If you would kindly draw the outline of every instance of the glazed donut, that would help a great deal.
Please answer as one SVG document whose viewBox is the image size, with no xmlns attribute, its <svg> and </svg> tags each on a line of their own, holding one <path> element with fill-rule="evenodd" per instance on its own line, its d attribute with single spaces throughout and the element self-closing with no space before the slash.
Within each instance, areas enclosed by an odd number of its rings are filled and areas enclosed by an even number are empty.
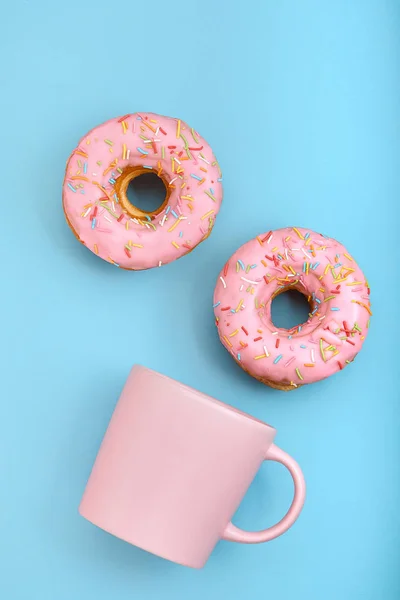
<svg viewBox="0 0 400 600">
<path fill-rule="evenodd" d="M 219 166 L 208 143 L 183 121 L 150 113 L 135 113 L 113 119 L 93 129 L 83 137 L 68 159 L 63 187 L 63 208 L 68 223 L 79 240 L 98 256 L 119 267 L 132 270 L 140 270 L 163 265 L 188 253 L 209 235 L 222 201 L 222 179 Z M 126 194 L 129 183 L 135 178 L 146 173 L 155 173 L 164 183 L 166 190 L 165 200 L 157 210 L 150 212 L 141 210 L 130 203 Z"/>
<path fill-rule="evenodd" d="M 220 341 L 243 369 L 262 383 L 281 390 L 289 390 L 324 379 L 342 369 L 353 360 L 361 348 L 368 331 L 371 314 L 369 296 L 370 290 L 361 269 L 343 246 L 335 240 L 305 229 L 292 227 L 269 232 L 258 236 L 238 249 L 228 261 L 219 276 L 214 293 L 214 309 Z M 307 297 L 310 307 L 308 321 L 289 330 L 275 327 L 271 319 L 271 303 L 276 296 L 290 289 L 296 289 Z"/>
</svg>

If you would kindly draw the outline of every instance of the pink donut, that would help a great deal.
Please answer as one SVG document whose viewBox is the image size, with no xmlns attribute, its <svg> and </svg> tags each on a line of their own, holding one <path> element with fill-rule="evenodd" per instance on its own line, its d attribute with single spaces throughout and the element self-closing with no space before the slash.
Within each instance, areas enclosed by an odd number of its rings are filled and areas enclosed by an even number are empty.
<svg viewBox="0 0 400 600">
<path fill-rule="evenodd" d="M 209 235 L 222 201 L 222 180 L 219 166 L 208 143 L 183 121 L 150 113 L 135 113 L 111 120 L 95 128 L 82 138 L 68 160 L 63 188 L 63 206 L 66 218 L 77 238 L 93 252 L 105 260 L 125 269 L 141 270 L 168 263 L 188 253 Z M 127 186 L 135 177 L 150 172 L 156 173 L 163 181 L 166 188 L 166 196 L 162 206 L 152 212 L 145 212 L 131 204 L 126 195 Z"/>
<path fill-rule="evenodd" d="M 214 308 L 219 335 L 221 342 L 242 368 L 251 375 L 266 384 L 279 389 L 288 390 L 324 379 L 342 369 L 353 360 L 361 348 L 368 331 L 370 316 L 369 286 L 360 268 L 344 247 L 335 240 L 305 229 L 292 227 L 269 232 L 259 236 L 240 247 L 227 262 L 218 279 L 214 294 Z M 289 330 L 275 327 L 271 319 L 271 303 L 276 296 L 290 289 L 296 289 L 306 296 L 310 305 L 310 312 L 308 321 Z"/>
</svg>

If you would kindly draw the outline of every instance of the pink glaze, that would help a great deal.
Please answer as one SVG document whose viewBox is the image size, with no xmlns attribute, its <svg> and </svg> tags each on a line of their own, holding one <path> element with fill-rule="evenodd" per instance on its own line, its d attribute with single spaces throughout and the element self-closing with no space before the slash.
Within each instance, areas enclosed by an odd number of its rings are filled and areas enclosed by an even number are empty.
<svg viewBox="0 0 400 600">
<path fill-rule="evenodd" d="M 214 308 L 221 342 L 244 369 L 256 377 L 294 386 L 315 382 L 325 378 L 340 370 L 355 358 L 361 348 L 368 331 L 370 315 L 369 288 L 361 269 L 339 242 L 303 228 L 286 228 L 263 234 L 245 244 L 234 253 L 220 274 L 214 293 Z M 290 330 L 275 327 L 271 319 L 271 301 L 275 293 L 284 287 L 297 289 L 308 297 L 312 305 L 309 321 Z"/>
<path fill-rule="evenodd" d="M 220 169 L 210 147 L 202 137 L 180 120 L 149 113 L 135 113 L 111 120 L 95 128 L 82 138 L 68 160 L 63 188 L 63 206 L 70 224 L 83 243 L 102 258 L 124 268 L 138 270 L 150 268 L 173 261 L 187 253 L 206 237 L 212 227 L 222 201 L 222 181 Z M 156 215 L 143 219 L 132 218 L 123 211 L 114 189 L 115 182 L 120 175 L 120 170 L 128 166 L 139 166 L 148 167 L 149 172 L 161 173 L 168 180 L 171 193 L 168 204 Z"/>
</svg>

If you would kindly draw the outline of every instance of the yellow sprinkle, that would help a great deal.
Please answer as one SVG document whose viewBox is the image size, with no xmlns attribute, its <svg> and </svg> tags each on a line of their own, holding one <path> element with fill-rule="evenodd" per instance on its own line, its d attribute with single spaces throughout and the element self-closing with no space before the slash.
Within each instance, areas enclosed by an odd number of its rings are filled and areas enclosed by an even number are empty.
<svg viewBox="0 0 400 600">
<path fill-rule="evenodd" d="M 356 281 L 358 282 L 353 282 L 345 284 L 348 286 L 361 285 L 364 283 L 360 281 Z"/>
<path fill-rule="evenodd" d="M 123 160 L 127 159 L 126 158 L 127 152 L 127 148 L 126 144 L 123 144 Z"/>
<path fill-rule="evenodd" d="M 228 338 L 224 335 L 223 338 L 230 347 L 234 346 L 233 345 Z"/>
<path fill-rule="evenodd" d="M 179 119 L 177 122 L 177 127 L 176 138 L 179 138 L 180 136 L 181 122 Z"/>
<path fill-rule="evenodd" d="M 200 167 L 200 170 L 206 173 L 208 172 L 207 169 L 203 168 L 205 167 Z"/>
<path fill-rule="evenodd" d="M 162 159 L 165 159 L 165 147 L 163 146 L 162 145 L 161 150 Z"/>
<path fill-rule="evenodd" d="M 182 199 L 186 199 L 192 201 L 194 201 L 194 198 L 191 196 L 186 195 L 182 195 L 181 197 Z"/>
<path fill-rule="evenodd" d="M 319 290 L 322 294 L 323 293 L 325 292 L 325 288 L 321 288 L 323 287 L 319 288 Z"/>
<path fill-rule="evenodd" d="M 128 229 L 129 231 L 129 221 L 127 220 L 125 226 L 127 231 Z"/>
<path fill-rule="evenodd" d="M 274 248 L 273 247 L 271 251 L 274 252 L 278 250 L 278 248 L 276 245 Z"/>
<path fill-rule="evenodd" d="M 264 359 L 262 358 L 267 358 L 267 355 L 265 354 L 261 354 L 263 355 L 255 356 L 254 358 L 255 360 Z"/>
<path fill-rule="evenodd" d="M 351 302 L 354 303 L 356 303 L 364 307 L 368 312 L 372 317 L 372 313 L 370 309 L 366 304 L 356 300 L 352 300 Z"/>
<path fill-rule="evenodd" d="M 239 303 L 236 309 L 235 308 L 235 312 L 238 312 L 240 309 L 243 303 L 243 299 L 242 298 L 239 302 Z"/>
<path fill-rule="evenodd" d="M 149 119 L 150 121 L 151 122 L 157 124 L 157 121 L 153 119 Z"/>
<path fill-rule="evenodd" d="M 259 237 L 257 235 L 256 237 L 258 241 L 261 246 L 263 245 L 263 243 Z"/>
<path fill-rule="evenodd" d="M 326 302 L 330 300 L 335 298 L 336 297 L 335 295 L 331 295 L 327 297 L 322 301 L 325 302 Z"/>
<path fill-rule="evenodd" d="M 298 376 L 299 379 L 302 380 L 303 380 L 303 378 L 298 368 L 296 368 L 296 372 Z"/>
<path fill-rule="evenodd" d="M 307 367 L 315 367 L 315 364 L 307 363 L 305 363 L 304 366 Z"/>
<path fill-rule="evenodd" d="M 174 241 L 173 241 L 171 242 L 174 247 L 178 249 L 181 247 Z"/>
<path fill-rule="evenodd" d="M 204 190 L 207 195 L 215 202 L 216 202 L 216 200 L 214 196 L 207 190 Z"/>
<path fill-rule="evenodd" d="M 204 177 L 203 180 L 202 178 L 199 182 L 198 180 L 198 186 L 202 185 L 204 183 L 205 179 Z"/>
<path fill-rule="evenodd" d="M 300 239 L 304 239 L 304 237 L 298 229 L 294 227 L 293 229 L 296 233 Z"/>
<path fill-rule="evenodd" d="M 168 232 L 171 232 L 172 231 L 177 227 L 181 220 L 181 217 L 179 217 L 168 230 Z"/>
<path fill-rule="evenodd" d="M 130 246 L 133 247 L 139 248 L 143 248 L 143 245 L 139 244 L 134 244 L 130 243 Z"/>
<path fill-rule="evenodd" d="M 286 242 L 290 240 L 291 238 L 291 236 L 287 236 L 285 239 Z"/>
<path fill-rule="evenodd" d="M 236 329 L 235 331 L 230 334 L 229 333 L 229 337 L 233 337 L 235 335 L 239 332 L 239 329 Z"/>
<path fill-rule="evenodd" d="M 331 267 L 331 265 L 327 264 L 324 271 L 324 275 L 326 275 L 328 271 Z"/>
<path fill-rule="evenodd" d="M 305 247 L 306 246 L 310 243 L 311 239 L 311 237 L 308 237 L 305 243 Z"/>
<path fill-rule="evenodd" d="M 201 220 L 203 220 L 207 218 L 209 216 L 215 212 L 214 210 L 210 210 L 210 211 L 204 214 L 201 218 Z"/>
<path fill-rule="evenodd" d="M 306 274 L 309 274 L 309 264 L 307 261 L 306 266 Z"/>
<path fill-rule="evenodd" d="M 352 257 L 348 254 L 347 253 L 343 253 L 345 254 L 343 255 L 351 261 L 353 261 Z"/>
</svg>

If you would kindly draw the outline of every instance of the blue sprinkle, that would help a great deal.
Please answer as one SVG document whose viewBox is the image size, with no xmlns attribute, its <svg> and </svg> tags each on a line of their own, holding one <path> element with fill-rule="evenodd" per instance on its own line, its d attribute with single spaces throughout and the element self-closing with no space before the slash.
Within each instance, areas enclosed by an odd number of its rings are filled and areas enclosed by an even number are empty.
<svg viewBox="0 0 400 600">
<path fill-rule="evenodd" d="M 116 182 L 116 180 L 112 178 L 110 178 L 109 181 L 110 184 L 114 185 Z"/>
<path fill-rule="evenodd" d="M 331 307 L 331 311 L 339 311 L 340 309 L 336 307 Z"/>
<path fill-rule="evenodd" d="M 317 262 L 311 267 L 314 271 L 317 267 L 317 265 L 318 267 L 320 263 L 318 262 Z"/>
<path fill-rule="evenodd" d="M 334 267 L 334 268 L 338 268 L 338 267 L 342 266 L 342 263 L 337 263 Z"/>
<path fill-rule="evenodd" d="M 82 189 L 80 193 L 82 194 L 85 194 L 85 191 L 83 190 Z"/>
<path fill-rule="evenodd" d="M 94 229 L 96 224 L 96 218 L 93 218 L 91 228 Z"/>
<path fill-rule="evenodd" d="M 307 232 L 304 237 L 305 240 L 307 240 L 310 236 L 309 232 L 308 234 Z"/>
<path fill-rule="evenodd" d="M 315 300 L 319 305 L 321 302 L 321 300 L 317 298 L 315 298 Z"/>
<path fill-rule="evenodd" d="M 312 313 L 312 315 L 316 313 L 318 309 L 318 307 L 317 307 L 312 311 L 311 315 Z"/>
<path fill-rule="evenodd" d="M 87 162 L 85 162 L 84 165 L 84 174 L 88 173 L 87 172 Z"/>
<path fill-rule="evenodd" d="M 217 179 L 218 182 L 222 182 L 222 178 L 223 177 Z"/>
<path fill-rule="evenodd" d="M 230 312 L 235 314 L 236 311 L 233 309 L 231 309 Z"/>
<path fill-rule="evenodd" d="M 142 120 L 142 118 L 143 117 L 140 116 L 136 117 L 136 120 Z"/>
<path fill-rule="evenodd" d="M 117 263 L 115 262 L 111 263 L 115 265 L 114 266 L 118 267 L 121 266 Z"/>
<path fill-rule="evenodd" d="M 149 215 L 145 215 L 146 219 L 151 222 L 151 219 Z"/>
<path fill-rule="evenodd" d="M 307 347 L 306 345 L 302 344 L 299 346 L 304 349 L 308 348 Z"/>
<path fill-rule="evenodd" d="M 202 178 L 194 174 L 191 174 L 191 177 L 196 179 L 200 181 L 201 181 Z"/>
<path fill-rule="evenodd" d="M 299 333 L 302 329 L 302 327 L 300 324 L 298 327 L 298 331 Z"/>
<path fill-rule="evenodd" d="M 143 165 L 143 168 L 150 169 L 152 170 L 152 166 Z"/>
<path fill-rule="evenodd" d="M 170 213 L 171 208 L 169 205 L 166 210 L 166 215 L 168 215 L 169 211 Z"/>
<path fill-rule="evenodd" d="M 292 335 L 289 335 L 288 338 L 290 341 L 292 339 Z"/>
<path fill-rule="evenodd" d="M 303 272 L 307 271 L 306 270 L 306 262 L 304 262 L 303 265 Z"/>
<path fill-rule="evenodd" d="M 281 260 L 283 260 L 283 257 L 279 254 L 277 254 L 277 257 Z"/>
<path fill-rule="evenodd" d="M 241 359 L 241 355 L 239 352 L 237 355 L 238 360 L 240 361 Z"/>
<path fill-rule="evenodd" d="M 251 266 L 252 269 L 257 267 L 257 264 L 254 264 L 252 265 Z"/>
<path fill-rule="evenodd" d="M 210 191 L 212 194 L 213 196 L 215 192 L 214 192 L 213 188 L 210 187 Z"/>
<path fill-rule="evenodd" d="M 245 267 L 243 262 L 239 259 L 237 260 L 239 261 L 237 261 L 243 270 L 245 270 Z"/>
<path fill-rule="evenodd" d="M 178 218 L 178 217 L 177 213 L 173 210 L 171 210 L 172 215 L 176 218 Z"/>
<path fill-rule="evenodd" d="M 183 237 L 183 233 L 181 230 L 179 233 L 179 237 L 182 238 Z"/>
<path fill-rule="evenodd" d="M 70 189 L 71 189 L 75 194 L 77 190 L 69 183 L 67 184 Z"/>
<path fill-rule="evenodd" d="M 116 202 L 119 203 L 119 202 L 116 192 L 113 197 Z"/>
<path fill-rule="evenodd" d="M 273 362 L 275 363 L 273 364 L 277 364 L 280 361 L 283 356 L 282 354 L 281 354 L 277 356 Z"/>
<path fill-rule="evenodd" d="M 213 304 L 213 308 L 215 308 L 221 304 L 221 303 L 219 300 L 217 303 Z"/>
<path fill-rule="evenodd" d="M 137 150 L 142 154 L 147 155 L 148 153 L 148 152 L 144 150 L 140 147 L 137 147 Z"/>
</svg>

